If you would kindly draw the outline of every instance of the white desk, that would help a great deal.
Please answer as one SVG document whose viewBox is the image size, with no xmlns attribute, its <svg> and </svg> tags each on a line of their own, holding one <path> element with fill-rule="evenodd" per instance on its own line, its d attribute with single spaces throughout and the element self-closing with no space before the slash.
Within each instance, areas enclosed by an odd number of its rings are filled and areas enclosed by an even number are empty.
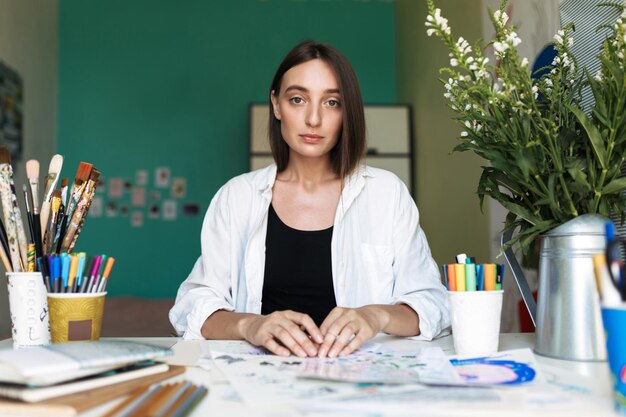
<svg viewBox="0 0 626 417">
<path fill-rule="evenodd" d="M 591 379 L 595 394 L 593 398 L 594 409 L 592 414 L 587 407 L 577 414 L 565 409 L 560 413 L 552 409 L 543 413 L 542 409 L 533 410 L 532 417 L 539 417 L 545 415 L 554 416 L 568 414 L 566 415 L 616 416 L 612 407 L 610 374 L 606 362 L 580 362 L 556 360 L 536 355 L 539 364 L 556 373 L 563 373 L 573 388 L 579 380 L 588 384 Z M 257 408 L 248 407 L 243 403 L 224 399 L 224 394 L 229 391 L 229 385 L 222 381 L 217 381 L 212 372 L 196 367 L 190 366 L 184 375 L 177 379 L 185 378 L 209 387 L 209 394 L 195 409 L 191 417 L 219 416 L 238 417 L 270 416 L 274 417 L 293 416 L 313 416 L 311 413 L 301 414 L 285 406 L 262 411 Z M 195 364 L 201 353 L 200 341 L 184 341 L 174 338 L 127 338 L 167 346 L 174 346 L 174 356 L 169 359 L 169 363 L 189 365 Z M 424 342 L 386 336 L 380 336 L 375 340 L 398 347 L 415 346 L 440 346 L 446 354 L 454 354 L 451 335 L 432 342 Z M 475 403 L 466 408 L 449 410 L 435 413 L 439 416 L 444 415 L 456 416 L 460 415 L 477 416 L 502 415 L 502 409 L 494 410 L 487 404 Z M 500 351 L 534 346 L 534 334 L 501 334 L 500 339 Z M 87 417 L 95 417 L 100 416 L 120 400 L 118 400 L 81 414 Z M 528 409 L 523 413 L 513 408 L 506 411 L 506 415 L 528 415 Z M 11 340 L 0 341 L 0 347 L 11 346 Z M 329 413 L 313 415 L 330 417 Z M 345 413 L 331 415 L 353 416 Z M 501 388 L 511 390 L 521 388 Z M 415 411 L 411 415 L 416 416 Z"/>
</svg>

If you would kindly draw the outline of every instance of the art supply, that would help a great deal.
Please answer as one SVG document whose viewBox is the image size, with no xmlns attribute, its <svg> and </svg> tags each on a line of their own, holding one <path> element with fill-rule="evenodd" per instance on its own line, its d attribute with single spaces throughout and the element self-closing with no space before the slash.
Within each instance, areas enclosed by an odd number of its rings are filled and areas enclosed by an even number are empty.
<svg viewBox="0 0 626 417">
<path fill-rule="evenodd" d="M 68 223 L 67 230 L 62 242 L 61 251 L 68 252 L 72 251 L 78 236 L 82 228 L 83 223 L 86 216 L 95 192 L 95 188 L 97 184 L 100 174 L 98 170 L 93 169 L 78 203 Z"/>
<path fill-rule="evenodd" d="M 448 275 L 448 281 L 449 285 L 448 289 L 451 291 L 455 291 L 456 289 L 456 279 L 455 268 L 454 264 L 447 264 L 446 267 Z"/>
<path fill-rule="evenodd" d="M 607 244 L 605 255 L 608 268 L 609 275 L 611 279 L 611 283 L 614 288 L 619 294 L 621 301 L 626 302 L 626 266 L 622 258 L 624 253 L 624 249 L 626 249 L 626 238 L 622 237 L 619 237 L 614 239 Z M 609 293 L 609 288 L 605 288 L 604 291 Z"/>
<path fill-rule="evenodd" d="M 605 255 L 604 253 L 600 253 L 593 256 L 594 269 L 596 280 L 596 284 L 601 301 L 603 306 L 615 306 L 621 304 L 622 300 L 619 291 L 615 286 L 608 268 Z"/>
<path fill-rule="evenodd" d="M 455 271 L 456 287 L 456 291 L 464 291 L 466 290 L 465 269 L 465 264 L 459 263 L 455 265 Z"/>
<path fill-rule="evenodd" d="M 48 293 L 48 303 L 50 318 L 50 325 L 51 339 L 53 343 L 61 343 L 69 341 L 90 340 L 94 341 L 100 338 L 102 319 L 106 293 L 91 293 L 87 294 L 75 293 Z"/>
<path fill-rule="evenodd" d="M 498 351 L 503 291 L 449 291 L 453 341 L 456 353 L 460 355 L 487 355 Z"/>
<path fill-rule="evenodd" d="M 57 154 L 52 157 L 49 166 L 48 173 L 46 177 L 43 201 L 40 213 L 41 229 L 44 232 L 47 228 L 51 202 L 52 194 L 56 186 L 63 163 L 63 156 Z"/>
<path fill-rule="evenodd" d="M 477 289 L 476 278 L 476 265 L 472 263 L 466 263 L 465 266 L 466 291 L 476 291 Z"/>
<path fill-rule="evenodd" d="M 615 409 L 622 415 L 626 414 L 626 331 L 626 303 L 622 303 L 618 306 L 602 306 L 602 319 L 606 336 L 606 344 L 609 368 L 611 372 L 614 391 L 614 396 Z"/>
<path fill-rule="evenodd" d="M 7 279 L 13 343 L 14 348 L 40 346 L 50 344 L 48 307 L 46 295 L 46 289 L 40 272 L 7 272 Z"/>
<path fill-rule="evenodd" d="M 20 252 L 20 247 L 18 241 L 18 234 L 16 220 L 13 209 L 11 186 L 11 171 L 8 156 L 8 150 L 4 147 L 0 147 L 0 200 L 1 200 L 4 225 L 6 228 L 7 238 L 9 249 L 9 257 L 12 265 L 12 269 L 16 272 L 20 272 L 24 270 L 25 266 L 21 259 Z"/>
</svg>

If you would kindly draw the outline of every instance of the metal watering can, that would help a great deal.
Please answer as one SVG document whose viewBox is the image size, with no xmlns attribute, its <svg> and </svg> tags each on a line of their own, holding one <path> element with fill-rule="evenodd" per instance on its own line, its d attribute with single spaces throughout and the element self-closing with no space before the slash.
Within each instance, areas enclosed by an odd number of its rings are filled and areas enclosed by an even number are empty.
<svg viewBox="0 0 626 417">
<path fill-rule="evenodd" d="M 608 220 L 603 216 L 592 214 L 585 214 L 571 220 L 542 235 L 539 261 L 538 280 L 539 284 L 537 302 L 533 298 L 531 290 L 511 248 L 507 249 L 504 254 L 536 329 L 536 339 L 534 352 L 540 355 L 560 359 L 583 361 L 605 361 L 607 357 L 599 298 L 597 293 L 592 256 L 604 252 L 606 246 L 605 225 Z M 509 230 L 503 233 L 501 243 L 504 244 L 511 240 L 514 230 Z"/>
</svg>

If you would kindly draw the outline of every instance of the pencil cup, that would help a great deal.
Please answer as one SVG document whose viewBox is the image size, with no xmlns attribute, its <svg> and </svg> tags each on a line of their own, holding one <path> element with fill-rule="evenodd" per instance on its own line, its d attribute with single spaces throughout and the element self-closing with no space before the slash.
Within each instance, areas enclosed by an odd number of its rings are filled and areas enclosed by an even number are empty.
<svg viewBox="0 0 626 417">
<path fill-rule="evenodd" d="M 626 415 L 626 320 L 626 302 L 619 306 L 606 306 L 602 307 L 602 317 L 605 330 L 607 347 L 608 361 L 614 385 L 614 394 L 616 410 L 623 415 Z"/>
<path fill-rule="evenodd" d="M 455 349 L 457 355 L 487 355 L 497 352 L 499 339 L 503 293 L 502 289 L 495 291 L 449 291 L 453 340 Z"/>
<path fill-rule="evenodd" d="M 106 291 L 99 293 L 48 293 L 48 303 L 50 310 L 50 323 L 52 343 L 61 343 L 72 341 L 99 340 L 100 336 Z"/>
<path fill-rule="evenodd" d="M 6 272 L 12 330 L 13 347 L 17 348 L 39 346 L 50 344 L 50 331 L 47 300 L 46 296 L 47 292 L 40 272 Z"/>
</svg>

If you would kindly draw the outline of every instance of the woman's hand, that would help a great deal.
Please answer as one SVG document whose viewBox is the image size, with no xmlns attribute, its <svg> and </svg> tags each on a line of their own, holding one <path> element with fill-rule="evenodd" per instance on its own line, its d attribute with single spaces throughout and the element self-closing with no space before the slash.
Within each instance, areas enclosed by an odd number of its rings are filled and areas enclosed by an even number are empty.
<svg viewBox="0 0 626 417">
<path fill-rule="evenodd" d="M 347 308 L 337 307 L 332 310 L 319 328 L 324 336 L 324 340 L 318 351 L 318 356 L 322 358 L 327 356 L 333 358 L 337 356 L 344 356 L 353 352 L 366 341 L 378 334 L 386 325 L 389 319 L 387 314 L 384 314 L 384 310 L 379 311 L 378 306 L 371 305 L 358 308 Z"/>
<path fill-rule="evenodd" d="M 398 336 L 415 336 L 419 334 L 419 318 L 416 312 L 406 304 L 397 304 L 393 305 L 369 305 L 358 308 L 347 308 L 337 307 L 332 310 L 319 328 L 324 336 L 323 344 L 318 348 L 318 356 L 322 358 L 327 356 L 333 358 L 337 356 L 344 356 L 353 352 L 366 341 L 374 337 L 381 331 Z"/>
<path fill-rule="evenodd" d="M 316 356 L 318 352 L 318 346 L 324 341 L 320 330 L 308 315 L 288 310 L 275 312 L 265 316 L 259 315 L 250 315 L 240 322 L 240 332 L 247 341 L 256 346 L 262 346 L 277 355 L 288 356 L 292 353 L 299 357 Z"/>
</svg>

